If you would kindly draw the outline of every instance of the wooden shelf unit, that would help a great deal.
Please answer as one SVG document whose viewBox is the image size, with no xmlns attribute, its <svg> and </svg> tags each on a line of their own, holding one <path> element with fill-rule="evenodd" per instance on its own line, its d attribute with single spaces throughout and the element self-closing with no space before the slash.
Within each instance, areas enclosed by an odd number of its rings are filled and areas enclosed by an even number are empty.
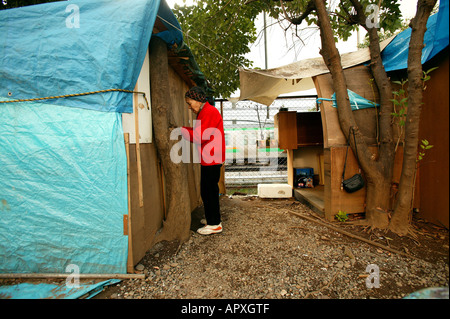
<svg viewBox="0 0 450 319">
<path fill-rule="evenodd" d="M 323 134 L 321 117 L 320 112 L 307 112 L 285 111 L 281 111 L 274 116 L 275 127 L 278 131 L 278 144 L 280 149 L 289 150 L 296 149 L 300 147 L 323 145 Z"/>
</svg>

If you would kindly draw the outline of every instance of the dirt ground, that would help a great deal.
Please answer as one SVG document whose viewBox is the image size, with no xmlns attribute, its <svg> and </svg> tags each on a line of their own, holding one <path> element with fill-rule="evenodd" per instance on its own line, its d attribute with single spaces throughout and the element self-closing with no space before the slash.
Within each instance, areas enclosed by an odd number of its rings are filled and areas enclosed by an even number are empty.
<svg viewBox="0 0 450 319">
<path fill-rule="evenodd" d="M 399 299 L 424 288 L 435 287 L 448 287 L 449 277 L 449 234 L 447 229 L 431 224 L 424 220 L 414 219 L 413 226 L 416 237 L 400 237 L 385 231 L 373 231 L 365 227 L 339 222 L 330 223 L 294 199 L 266 200 L 253 196 L 225 196 L 220 199 L 224 232 L 204 237 L 194 232 L 199 227 L 203 212 L 200 208 L 192 214 L 191 239 L 181 245 L 177 242 L 165 242 L 158 244 L 149 251 L 136 267 L 146 274 L 146 279 L 126 280 L 107 288 L 94 298 L 103 299 Z M 313 219 L 394 249 L 400 253 L 386 250 L 342 234 L 317 223 Z M 292 212 L 310 218 L 305 220 Z"/>
<path fill-rule="evenodd" d="M 256 196 L 233 196 L 221 197 L 221 209 L 224 232 L 204 237 L 194 231 L 201 226 L 200 221 L 204 214 L 201 207 L 192 213 L 191 238 L 181 245 L 177 242 L 162 242 L 151 248 L 136 267 L 136 272 L 145 273 L 145 279 L 123 280 L 117 284 L 105 287 L 94 299 L 234 299 L 282 300 L 287 299 L 401 299 L 411 293 L 430 287 L 449 287 L 449 233 L 446 229 L 416 218 L 412 221 L 415 237 L 399 237 L 389 232 L 372 230 L 346 222 L 329 222 L 294 199 L 273 200 L 261 199 Z M 395 250 L 395 252 L 350 237 L 318 223 L 323 223 Z M 0 285 L 17 284 L 26 280 L 0 280 Z"/>
</svg>

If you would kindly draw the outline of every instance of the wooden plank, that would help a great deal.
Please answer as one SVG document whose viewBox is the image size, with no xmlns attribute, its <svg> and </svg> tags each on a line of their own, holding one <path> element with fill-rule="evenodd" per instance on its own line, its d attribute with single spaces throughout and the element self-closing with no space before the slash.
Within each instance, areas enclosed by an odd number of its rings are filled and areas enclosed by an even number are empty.
<svg viewBox="0 0 450 319">
<path fill-rule="evenodd" d="M 346 147 L 333 147 L 331 151 L 331 211 L 329 217 L 333 217 L 341 210 L 349 214 L 364 212 L 365 210 L 365 203 L 366 189 L 364 188 L 354 193 L 348 193 L 341 189 L 342 175 L 345 159 Z M 345 175 L 346 174 L 345 178 L 349 178 L 359 172 L 359 166 L 353 152 L 349 148 L 346 169 Z"/>
<path fill-rule="evenodd" d="M 326 148 L 334 146 L 346 145 L 346 140 L 344 135 L 341 130 L 338 117 L 337 109 L 333 107 L 331 101 L 322 101 L 320 105 L 322 120 L 324 139 L 324 147 Z M 315 77 L 314 81 L 316 88 L 319 88 L 318 93 L 318 97 L 321 98 L 331 99 L 334 92 L 332 85 L 331 75 L 325 74 Z"/>
<path fill-rule="evenodd" d="M 330 148 L 324 148 L 324 188 L 325 218 L 328 220 L 333 220 L 334 218 L 331 207 L 332 207 L 332 202 L 331 198 L 332 194 L 331 187 L 331 152 Z"/>
<path fill-rule="evenodd" d="M 143 199 L 143 195 L 142 174 L 141 160 L 140 151 L 140 143 L 139 128 L 138 107 L 138 94 L 134 92 L 134 112 L 135 124 L 136 148 L 136 152 L 138 175 L 138 180 L 139 204 L 142 208 L 144 204 Z M 138 92 L 138 87 L 136 83 L 135 91 Z"/>
<path fill-rule="evenodd" d="M 449 57 L 448 52 L 444 55 L 440 56 L 433 63 L 437 62 L 439 67 L 431 73 L 431 78 L 427 83 L 427 88 L 423 93 L 423 111 L 421 114 L 419 134 L 421 138 L 426 139 L 435 147 L 426 151 L 426 155 L 424 159 L 420 161 L 420 171 L 418 174 L 419 183 L 421 190 L 415 198 L 420 200 L 420 209 L 419 216 L 437 224 L 449 228 L 449 150 L 449 92 L 448 88 L 449 80 Z"/>
<path fill-rule="evenodd" d="M 293 151 L 292 149 L 288 149 L 286 150 L 287 154 L 287 166 L 288 180 L 288 184 L 292 187 L 294 187 L 294 166 L 293 162 L 294 158 Z"/>
<path fill-rule="evenodd" d="M 312 188 L 298 188 L 294 189 L 294 197 L 298 200 L 306 205 L 316 212 L 323 216 L 325 208 L 324 197 L 324 186 L 319 186 Z"/>
<path fill-rule="evenodd" d="M 278 131 L 278 142 L 279 148 L 284 150 L 291 149 L 297 149 L 297 143 L 298 145 L 297 136 L 297 122 L 296 113 L 298 112 L 292 111 L 283 111 L 275 114 L 275 125 Z"/>
<path fill-rule="evenodd" d="M 124 236 L 128 236 L 128 215 L 123 215 L 123 234 Z"/>
<path fill-rule="evenodd" d="M 317 156 L 319 172 L 319 185 L 324 185 L 324 154 L 318 154 Z"/>
<path fill-rule="evenodd" d="M 221 167 L 219 183 L 219 193 L 222 194 L 226 194 L 225 176 L 225 165 L 224 163 Z"/>
<path fill-rule="evenodd" d="M 322 126 L 323 142 L 324 148 L 328 148 L 328 133 L 326 115 L 325 111 L 323 109 L 322 103 L 317 103 L 317 106 L 320 111 Z M 323 95 L 321 91 L 321 86 L 317 76 L 312 78 L 312 79 L 316 89 L 318 97 L 323 97 Z"/>
<path fill-rule="evenodd" d="M 127 273 L 134 273 L 133 252 L 133 246 L 131 230 L 132 230 L 131 206 L 131 194 L 130 171 L 130 150 L 129 137 L 129 133 L 124 133 L 125 146 L 126 150 L 127 162 L 127 175 L 128 209 L 128 216 L 126 220 L 127 222 L 126 228 L 127 226 L 126 232 L 128 236 L 128 246 L 127 267 Z M 125 234 L 125 228 L 124 231 Z"/>
<path fill-rule="evenodd" d="M 57 279 L 59 278 L 64 279 L 70 276 L 76 276 L 72 273 L 65 273 L 67 274 L 61 273 L 13 273 L 5 274 L 0 274 L 0 279 L 53 279 L 53 278 Z M 77 274 L 79 279 L 145 279 L 145 274 Z"/>
</svg>

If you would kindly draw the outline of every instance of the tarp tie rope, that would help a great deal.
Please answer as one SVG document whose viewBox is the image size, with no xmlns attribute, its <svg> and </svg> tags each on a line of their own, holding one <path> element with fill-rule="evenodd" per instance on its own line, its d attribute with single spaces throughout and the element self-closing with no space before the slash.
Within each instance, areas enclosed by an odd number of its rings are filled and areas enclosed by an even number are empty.
<svg viewBox="0 0 450 319">
<path fill-rule="evenodd" d="M 0 101 L 0 103 L 10 103 L 23 102 L 36 101 L 54 99 L 82 96 L 96 94 L 108 92 L 122 92 L 129 93 L 142 94 L 144 98 L 147 105 L 147 109 L 150 109 L 148 100 L 146 96 L 145 92 L 139 92 L 131 90 L 119 89 L 107 89 L 105 90 L 94 91 L 88 92 L 62 95 L 37 98 L 24 99 L 10 100 Z"/>
<path fill-rule="evenodd" d="M 321 98 L 317 98 L 316 101 L 317 104 L 321 104 L 323 100 L 324 101 L 333 101 L 333 99 Z"/>
</svg>

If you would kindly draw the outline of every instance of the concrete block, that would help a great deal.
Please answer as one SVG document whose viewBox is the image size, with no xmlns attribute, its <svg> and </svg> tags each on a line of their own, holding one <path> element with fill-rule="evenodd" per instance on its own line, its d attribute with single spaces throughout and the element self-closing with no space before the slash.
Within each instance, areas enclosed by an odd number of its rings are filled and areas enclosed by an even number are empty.
<svg viewBox="0 0 450 319">
<path fill-rule="evenodd" d="M 288 184 L 258 184 L 258 196 L 261 198 L 288 198 L 292 197 L 292 187 Z"/>
</svg>

